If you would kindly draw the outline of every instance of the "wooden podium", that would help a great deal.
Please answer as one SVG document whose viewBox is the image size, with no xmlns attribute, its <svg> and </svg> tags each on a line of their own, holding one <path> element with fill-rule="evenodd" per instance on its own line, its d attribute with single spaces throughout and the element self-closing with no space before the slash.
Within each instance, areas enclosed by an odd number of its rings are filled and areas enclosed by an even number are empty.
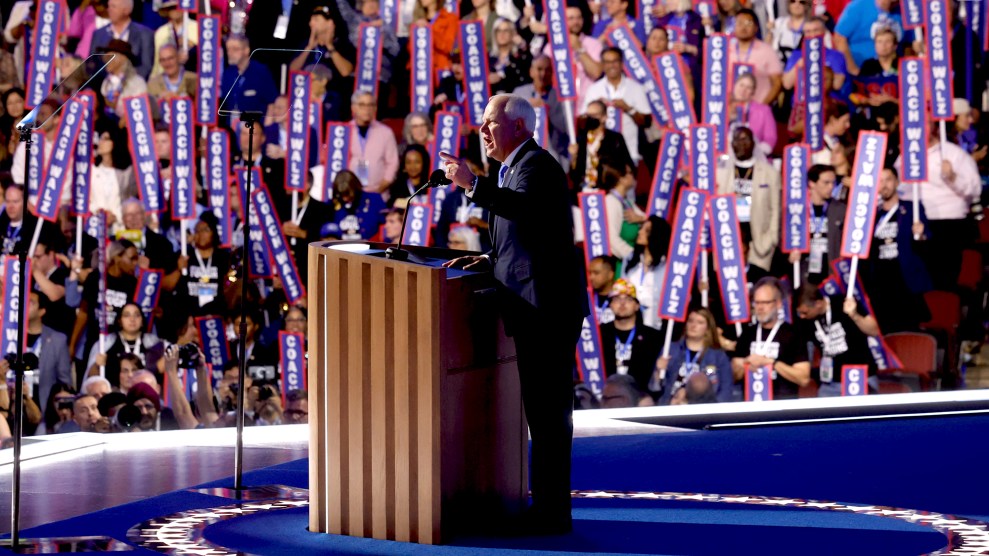
<svg viewBox="0 0 989 556">
<path fill-rule="evenodd" d="M 521 402 L 513 343 L 506 338 L 499 320 L 490 273 L 468 273 L 440 268 L 440 262 L 464 253 L 435 249 L 409 248 L 414 254 L 432 261 L 425 265 L 382 258 L 386 245 L 361 242 L 322 242 L 309 245 L 309 319 L 310 531 L 432 544 L 454 531 L 521 511 L 527 498 L 528 435 Z"/>
</svg>

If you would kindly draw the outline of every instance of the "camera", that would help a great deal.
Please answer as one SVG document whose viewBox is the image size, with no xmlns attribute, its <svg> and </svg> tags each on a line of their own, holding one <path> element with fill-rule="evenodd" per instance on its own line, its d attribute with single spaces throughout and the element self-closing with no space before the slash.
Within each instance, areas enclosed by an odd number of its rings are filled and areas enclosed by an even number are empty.
<svg viewBox="0 0 989 556">
<path fill-rule="evenodd" d="M 199 346 L 194 342 L 186 344 L 179 347 L 178 367 L 184 369 L 198 369 L 200 362 L 200 357 Z"/>
<path fill-rule="evenodd" d="M 57 400 L 57 410 L 72 410 L 74 403 L 74 397 L 64 397 Z"/>
<path fill-rule="evenodd" d="M 130 403 L 119 408 L 114 416 L 114 423 L 119 430 L 128 430 L 134 427 L 140 423 L 142 416 L 141 411 L 135 406 Z"/>
</svg>

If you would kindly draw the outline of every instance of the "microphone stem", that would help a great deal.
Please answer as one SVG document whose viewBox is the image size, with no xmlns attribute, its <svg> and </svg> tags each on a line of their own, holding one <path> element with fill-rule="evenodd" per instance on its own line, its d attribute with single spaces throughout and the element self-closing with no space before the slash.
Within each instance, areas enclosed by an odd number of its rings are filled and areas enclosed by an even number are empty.
<svg viewBox="0 0 989 556">
<path fill-rule="evenodd" d="M 408 204 L 403 215 L 403 221 L 401 231 L 397 243 L 397 250 L 402 250 L 402 242 L 409 212 L 410 212 L 409 207 L 413 199 L 425 190 L 434 185 L 432 181 L 429 180 L 408 198 Z"/>
</svg>

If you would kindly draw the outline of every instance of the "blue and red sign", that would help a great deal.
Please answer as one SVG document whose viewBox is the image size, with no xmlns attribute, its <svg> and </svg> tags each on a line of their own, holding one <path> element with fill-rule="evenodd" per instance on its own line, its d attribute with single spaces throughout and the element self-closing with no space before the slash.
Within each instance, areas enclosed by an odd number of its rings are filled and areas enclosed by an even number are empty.
<svg viewBox="0 0 989 556">
<path fill-rule="evenodd" d="M 548 111 L 547 106 L 543 105 L 544 106 L 534 107 L 535 115 L 536 115 L 533 136 L 534 139 L 539 146 L 545 148 L 549 146 L 548 117 Z"/>
<path fill-rule="evenodd" d="M 306 179 L 309 168 L 309 151 L 310 135 L 309 116 L 309 104 L 311 93 L 311 76 L 310 72 L 293 71 L 289 73 L 289 102 L 287 128 L 287 146 L 284 182 L 286 191 L 306 191 Z"/>
<path fill-rule="evenodd" d="M 230 349 L 225 333 L 225 326 L 221 317 L 207 316 L 195 319 L 206 363 L 215 369 L 222 369 L 231 359 Z"/>
<path fill-rule="evenodd" d="M 347 169 L 350 153 L 350 140 L 352 125 L 347 122 L 328 122 L 326 130 L 326 147 L 323 195 L 324 201 L 329 201 L 333 195 L 333 184 L 339 172 Z"/>
<path fill-rule="evenodd" d="M 154 127 L 148 94 L 129 97 L 123 99 L 130 151 L 137 180 L 138 190 L 146 212 L 159 213 L 163 210 L 158 160 L 152 142 Z"/>
<path fill-rule="evenodd" d="M 53 89 L 56 67 L 59 61 L 59 41 L 58 36 L 66 22 L 62 19 L 65 15 L 61 0 L 39 0 L 35 17 L 35 21 L 30 43 L 30 50 L 29 63 L 25 64 L 27 73 L 25 107 L 31 109 L 39 105 L 46 99 Z"/>
<path fill-rule="evenodd" d="M 673 234 L 667 257 L 666 270 L 661 288 L 659 318 L 680 321 L 685 320 L 691 293 L 692 284 L 696 269 L 700 241 L 708 197 L 706 193 L 692 188 L 683 188 L 679 195 L 673 229 Z"/>
<path fill-rule="evenodd" d="M 842 240 L 841 257 L 869 258 L 880 176 L 885 160 L 887 139 L 886 132 L 864 131 L 859 134 L 852 176 L 852 185 L 849 195 Z"/>
<path fill-rule="evenodd" d="M 706 78 L 702 80 L 702 121 L 714 126 L 716 131 L 716 149 L 718 154 L 727 153 L 727 119 L 725 115 L 729 99 L 729 93 L 727 87 L 729 76 L 727 68 L 729 57 L 729 37 L 723 34 L 713 34 L 704 40 L 703 61 L 704 74 Z"/>
<path fill-rule="evenodd" d="M 607 221 L 606 197 L 604 192 L 597 191 L 577 194 L 582 217 L 584 241 L 585 262 L 589 268 L 591 259 L 600 256 L 611 255 Z"/>
<path fill-rule="evenodd" d="M 277 268 L 287 300 L 290 304 L 294 304 L 306 296 L 306 291 L 295 264 L 294 258 L 290 252 L 271 196 L 264 184 L 258 184 L 261 186 L 252 193 L 252 204 L 257 212 L 260 225 L 264 232 L 264 239 L 271 257 Z"/>
<path fill-rule="evenodd" d="M 602 395 L 606 376 L 606 368 L 604 363 L 601 337 L 596 312 L 591 310 L 591 314 L 584 318 L 578 342 L 576 355 L 580 377 L 598 399 Z M 588 294 L 592 308 L 594 305 L 594 291 L 589 290 Z"/>
<path fill-rule="evenodd" d="M 218 220 L 219 241 L 222 247 L 228 247 L 232 245 L 232 235 L 233 219 L 230 200 L 230 177 L 227 169 L 230 167 L 230 149 L 228 133 L 224 129 L 215 128 L 208 131 L 207 138 L 207 159 L 206 188 L 209 201 L 208 205 Z"/>
<path fill-rule="evenodd" d="M 902 166 L 901 181 L 905 183 L 926 182 L 928 178 L 928 169 L 927 142 L 928 134 L 927 101 L 924 59 L 915 57 L 906 57 L 899 60 L 900 122 L 900 131 Z"/>
<path fill-rule="evenodd" d="M 434 98 L 433 89 L 432 66 L 432 29 L 430 25 L 414 24 L 410 28 L 411 56 L 411 112 L 427 114 Z"/>
<path fill-rule="evenodd" d="M 51 158 L 39 193 L 35 211 L 36 215 L 51 222 L 56 222 L 58 215 L 62 192 L 67 182 L 67 176 L 72 170 L 72 164 L 78 134 L 83 122 L 86 105 L 78 100 L 70 100 L 65 107 L 51 153 Z M 43 151 L 43 144 L 37 149 Z"/>
<path fill-rule="evenodd" d="M 192 12 L 196 12 L 198 8 L 198 0 L 178 0 L 178 9 L 183 11 Z"/>
<path fill-rule="evenodd" d="M 823 35 L 814 37 L 805 37 L 803 41 L 803 58 L 805 65 L 803 73 L 806 104 L 806 120 L 804 124 L 804 142 L 808 144 L 813 151 L 817 152 L 825 147 L 824 138 L 824 101 L 826 96 L 824 88 L 824 67 L 825 63 L 824 42 Z"/>
<path fill-rule="evenodd" d="M 380 13 L 383 23 L 394 35 L 398 35 L 398 28 L 400 20 L 400 13 L 399 0 L 382 0 L 380 4 Z"/>
<path fill-rule="evenodd" d="M 137 275 L 137 287 L 134 296 L 135 303 L 139 306 L 144 316 L 146 324 L 146 331 L 150 332 L 153 325 L 153 311 L 157 307 L 160 295 L 161 284 L 164 274 L 163 270 L 153 269 L 145 269 L 139 268 Z"/>
<path fill-rule="evenodd" d="M 715 139 L 717 134 L 715 126 L 708 124 L 696 124 L 691 127 L 689 156 L 691 165 L 692 187 L 711 194 L 716 190 L 715 177 L 715 168 L 716 150 Z"/>
<path fill-rule="evenodd" d="M 268 248 L 265 242 L 265 233 L 262 227 L 255 207 L 248 193 L 246 168 L 239 167 L 234 169 L 238 183 L 238 189 L 242 210 L 248 210 L 248 219 L 247 232 L 250 240 L 249 261 L 249 278 L 273 278 L 273 273 Z M 251 189 L 255 191 L 262 186 L 260 171 L 254 167 L 251 171 Z"/>
<path fill-rule="evenodd" d="M 693 106 L 688 97 L 685 77 L 684 66 L 679 54 L 675 52 L 668 52 L 657 56 L 654 59 L 658 77 L 664 95 L 667 111 L 671 118 L 674 129 L 686 132 L 696 121 Z"/>
<path fill-rule="evenodd" d="M 32 132 L 32 141 L 35 147 L 31 149 L 30 157 L 27 161 L 28 169 L 27 186 L 28 196 L 32 198 L 37 196 L 39 192 L 44 179 L 45 157 L 45 132 L 38 130 Z"/>
<path fill-rule="evenodd" d="M 31 291 L 31 257 L 25 260 L 26 267 L 24 275 L 26 282 L 22 288 L 19 257 L 14 256 L 4 256 L 3 306 L 2 310 L 3 320 L 0 330 L 0 338 L 2 338 L 2 354 L 17 354 L 18 329 L 21 324 L 19 320 L 19 304 L 25 300 L 25 292 Z M 26 332 L 23 337 L 22 350 L 26 350 L 27 340 Z"/>
<path fill-rule="evenodd" d="M 841 370 L 842 374 L 841 385 L 841 396 L 860 396 L 868 394 L 868 367 L 865 365 L 843 365 Z"/>
<path fill-rule="evenodd" d="M 484 110 L 490 96 L 490 90 L 488 80 L 488 60 L 486 44 L 484 38 L 484 23 L 480 21 L 460 22 L 460 43 L 463 62 L 463 74 L 467 123 L 474 128 L 479 128 L 483 123 L 483 116 Z"/>
<path fill-rule="evenodd" d="M 783 179 L 783 221 L 781 250 L 785 253 L 796 252 L 807 253 L 809 250 L 809 229 L 810 205 L 808 201 L 808 180 L 807 175 L 811 155 L 809 146 L 805 144 L 790 144 L 784 148 L 782 173 Z"/>
<path fill-rule="evenodd" d="M 279 331 L 279 346 L 280 364 L 282 379 L 282 395 L 283 405 L 287 405 L 287 392 L 297 390 L 304 390 L 307 386 L 307 378 L 305 336 L 301 333 L 295 333 Z"/>
<path fill-rule="evenodd" d="M 97 213 L 95 220 L 97 224 L 97 270 L 99 283 L 98 288 L 96 313 L 98 321 L 98 328 L 101 336 L 105 336 L 108 332 L 109 326 L 107 315 L 107 303 L 106 298 L 107 284 L 106 280 L 108 237 L 108 229 L 106 219 L 106 210 L 100 209 Z"/>
<path fill-rule="evenodd" d="M 183 97 L 170 99 L 172 115 L 171 130 L 172 137 L 171 150 L 172 187 L 171 205 L 173 218 L 180 220 L 194 219 L 197 217 L 194 180 L 196 147 L 194 138 L 193 103 L 191 99 Z"/>
<path fill-rule="evenodd" d="M 432 170 L 443 169 L 442 161 L 439 155 L 440 152 L 447 152 L 455 157 L 459 156 L 460 142 L 461 115 L 447 111 L 437 111 L 434 117 L 434 134 L 435 138 L 432 145 L 432 150 L 430 154 L 433 166 Z"/>
<path fill-rule="evenodd" d="M 625 69 L 628 75 L 643 86 L 652 114 L 659 124 L 664 125 L 669 121 L 669 117 L 663 94 L 658 86 L 656 77 L 640 47 L 634 34 L 625 23 L 612 28 L 607 36 L 610 44 L 622 51 Z"/>
<path fill-rule="evenodd" d="M 947 0 L 928 0 L 925 5 L 925 25 L 928 33 L 926 44 L 931 96 L 931 115 L 934 120 L 950 120 L 954 118 L 953 107 L 953 75 L 950 32 Z"/>
<path fill-rule="evenodd" d="M 199 56 L 198 69 L 198 90 L 196 98 L 196 115 L 197 123 L 201 125 L 217 125 L 220 88 L 222 75 L 221 20 L 219 16 L 198 15 L 198 52 Z"/>
<path fill-rule="evenodd" d="M 924 25 L 925 11 L 922 0 L 902 0 L 899 2 L 901 11 L 902 27 L 907 30 L 915 29 Z"/>
<path fill-rule="evenodd" d="M 709 205 L 712 234 L 715 244 L 712 249 L 727 323 L 732 324 L 750 321 L 750 307 L 746 274 L 741 241 L 741 233 L 735 206 L 735 196 L 730 194 L 712 196 Z"/>
<path fill-rule="evenodd" d="M 433 206 L 430 204 L 413 202 L 408 205 L 407 210 L 408 211 L 404 237 L 402 239 L 402 243 L 406 245 L 419 246 L 428 246 L 430 238 L 430 231 L 433 221 Z"/>
<path fill-rule="evenodd" d="M 650 215 L 655 215 L 666 220 L 678 178 L 678 173 L 680 162 L 683 156 L 684 135 L 674 130 L 665 129 L 660 143 L 659 160 L 654 172 L 647 210 Z"/>
<path fill-rule="evenodd" d="M 745 401 L 769 401 L 773 400 L 772 374 L 769 368 L 765 367 L 761 367 L 754 369 L 750 369 L 746 363 L 745 382 Z"/>
<path fill-rule="evenodd" d="M 566 0 L 544 0 L 543 12 L 548 25 L 548 36 L 554 68 L 555 82 L 557 92 L 560 100 L 574 100 L 577 95 L 577 90 L 574 75 L 575 58 L 572 51 L 569 32 L 566 17 Z"/>
<path fill-rule="evenodd" d="M 369 23 L 362 23 L 359 28 L 359 41 L 357 51 L 357 62 L 354 69 L 355 74 L 355 92 L 360 91 L 370 93 L 376 100 L 378 93 L 378 78 L 381 68 L 383 40 L 381 36 L 382 31 L 380 27 Z"/>
<path fill-rule="evenodd" d="M 73 155 L 73 189 L 72 214 L 78 216 L 87 216 L 89 212 L 89 205 L 92 175 L 94 115 L 96 103 L 95 96 L 92 91 L 80 91 L 75 99 L 85 105 L 83 116 Z"/>
</svg>

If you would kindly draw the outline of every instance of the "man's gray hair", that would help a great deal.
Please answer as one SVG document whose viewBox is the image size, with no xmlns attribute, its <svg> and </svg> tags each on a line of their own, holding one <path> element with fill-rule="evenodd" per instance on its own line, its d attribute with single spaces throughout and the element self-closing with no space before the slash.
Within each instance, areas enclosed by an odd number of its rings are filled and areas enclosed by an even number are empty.
<svg viewBox="0 0 989 556">
<path fill-rule="evenodd" d="M 351 104 L 357 104 L 360 99 L 365 96 L 370 96 L 374 101 L 374 96 L 371 92 L 364 90 L 356 90 L 352 95 L 351 100 Z"/>
<path fill-rule="evenodd" d="M 503 109 L 505 116 L 509 122 L 514 122 L 521 119 L 527 132 L 531 135 L 535 130 L 536 116 L 535 111 L 527 99 L 518 95 L 512 94 L 501 94 L 493 96 L 490 100 L 494 101 L 501 98 L 505 98 Z"/>
<path fill-rule="evenodd" d="M 83 382 L 81 386 L 81 391 L 86 394 L 89 394 L 88 389 L 90 385 L 97 384 L 104 384 L 109 390 L 113 387 L 106 378 L 98 376 L 91 376 L 86 378 Z"/>
</svg>

